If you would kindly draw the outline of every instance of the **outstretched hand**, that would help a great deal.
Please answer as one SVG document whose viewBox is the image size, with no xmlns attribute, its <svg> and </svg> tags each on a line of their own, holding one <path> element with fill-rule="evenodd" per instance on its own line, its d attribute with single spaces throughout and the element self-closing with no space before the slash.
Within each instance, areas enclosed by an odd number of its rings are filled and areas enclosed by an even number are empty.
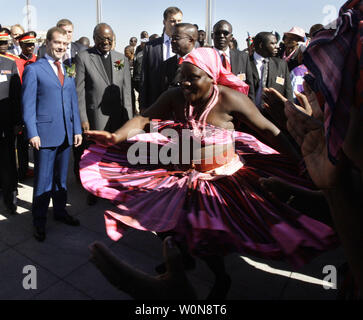
<svg viewBox="0 0 363 320">
<path fill-rule="evenodd" d="M 263 98 L 265 102 L 264 105 L 265 110 L 267 113 L 271 118 L 277 127 L 278 127 L 283 130 L 286 130 L 286 121 L 287 121 L 286 117 L 284 113 L 284 108 L 285 102 L 289 100 L 282 95 L 276 90 L 272 88 L 266 88 L 264 89 L 263 90 Z"/>
<path fill-rule="evenodd" d="M 87 131 L 84 132 L 84 133 L 87 138 L 88 139 L 94 141 L 99 144 L 107 146 L 113 145 L 116 143 L 116 139 L 115 134 L 105 131 L 89 130 Z"/>
<path fill-rule="evenodd" d="M 337 167 L 332 164 L 328 157 L 327 146 L 325 137 L 323 124 L 321 120 L 319 120 L 312 116 L 308 115 L 308 111 L 311 106 L 307 104 L 307 99 L 302 99 L 304 112 L 298 109 L 295 105 L 288 101 L 285 104 L 285 112 L 287 119 L 287 129 L 291 135 L 300 146 L 301 150 L 306 166 L 311 178 L 319 189 L 328 189 L 334 187 L 337 182 Z"/>
<path fill-rule="evenodd" d="M 135 299 L 162 300 L 193 299 L 197 298 L 194 290 L 185 274 L 180 251 L 174 243 L 171 237 L 167 237 L 163 243 L 163 253 L 166 260 L 167 272 L 159 276 L 151 276 L 127 264 L 115 256 L 110 249 L 100 242 L 96 242 L 90 245 L 91 257 L 90 259 L 112 285 L 125 292 Z"/>
</svg>

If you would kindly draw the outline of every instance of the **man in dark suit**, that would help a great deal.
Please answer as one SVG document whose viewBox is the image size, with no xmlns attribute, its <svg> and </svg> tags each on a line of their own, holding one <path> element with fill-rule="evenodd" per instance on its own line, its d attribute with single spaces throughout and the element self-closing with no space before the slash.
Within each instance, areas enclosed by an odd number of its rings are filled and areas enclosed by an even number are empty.
<svg viewBox="0 0 363 320">
<path fill-rule="evenodd" d="M 66 210 L 67 192 L 66 182 L 71 145 L 80 146 L 82 141 L 81 128 L 78 106 L 77 95 L 74 79 L 68 77 L 62 62 L 68 43 L 66 33 L 62 28 L 54 27 L 47 31 L 46 42 L 47 53 L 45 57 L 32 64 L 28 65 L 24 72 L 22 90 L 23 116 L 29 142 L 34 149 L 34 184 L 32 210 L 34 229 L 34 237 L 39 241 L 44 241 L 45 233 L 46 215 L 50 200 L 52 197 L 54 216 L 55 220 L 74 226 L 79 225 L 79 221 L 68 214 Z"/>
<path fill-rule="evenodd" d="M 15 151 L 15 134 L 19 129 L 21 125 L 21 105 L 20 103 L 21 87 L 16 64 L 12 58 L 0 55 L 0 150 L 1 154 L 0 159 L 0 182 L 2 190 L 4 204 L 8 213 L 12 214 L 16 214 L 17 173 Z"/>
<path fill-rule="evenodd" d="M 163 83 L 163 91 L 166 91 L 169 87 L 173 87 L 177 86 L 180 80 L 180 76 L 178 73 L 180 64 L 187 55 L 195 48 L 195 44 L 198 38 L 198 30 L 195 25 L 187 23 L 180 23 L 175 25 L 173 33 L 171 39 L 172 50 L 176 55 L 170 58 L 163 62 L 162 67 L 161 75 Z"/>
<path fill-rule="evenodd" d="M 253 73 L 253 84 L 255 91 L 255 98 L 256 104 L 263 112 L 263 106 L 264 102 L 262 93 L 264 88 L 274 88 L 289 100 L 292 101 L 293 97 L 290 75 L 287 64 L 285 61 L 279 58 L 275 57 L 277 53 L 277 41 L 275 35 L 269 32 L 259 32 L 254 39 L 254 45 L 255 53 L 250 57 L 250 61 Z"/>
<path fill-rule="evenodd" d="M 111 50 L 113 42 L 114 36 L 112 28 L 104 23 L 100 23 L 94 29 L 93 38 L 95 43 L 94 47 L 80 53 L 76 58 L 76 82 L 80 114 L 83 131 L 94 130 L 103 130 L 114 132 L 133 116 L 131 92 L 131 77 L 128 59 L 122 54 L 116 51 Z M 96 198 L 89 194 L 87 201 L 90 205 L 95 204 Z"/>
<path fill-rule="evenodd" d="M 71 67 L 75 62 L 75 57 L 76 57 L 78 53 L 87 49 L 87 48 L 82 45 L 81 44 L 76 42 L 72 42 L 74 28 L 73 24 L 70 20 L 66 19 L 62 19 L 58 21 L 56 26 L 65 30 L 66 31 L 68 44 L 66 52 L 63 58 L 63 62 L 66 66 Z M 38 59 L 44 57 L 44 56 L 46 52 L 46 46 L 44 45 L 38 49 L 38 54 L 37 52 Z"/>
<path fill-rule="evenodd" d="M 250 86 L 248 96 L 254 103 L 255 95 L 253 84 L 253 77 L 252 70 L 251 66 L 249 62 L 248 54 L 247 54 L 236 49 L 229 49 L 229 43 L 233 40 L 232 25 L 228 21 L 224 20 L 220 20 L 214 25 L 213 30 L 212 38 L 214 43 L 214 47 L 216 51 L 220 54 L 224 67 L 240 78 L 241 80 L 245 82 Z"/>
<path fill-rule="evenodd" d="M 156 100 L 162 92 L 162 87 L 161 70 L 162 62 L 175 55 L 172 51 L 170 38 L 172 34 L 174 25 L 182 22 L 183 15 L 181 9 L 174 7 L 169 7 L 164 12 L 164 18 L 163 22 L 165 30 L 162 37 L 161 37 L 149 42 L 144 49 L 142 71 L 142 75 L 141 77 L 142 81 L 140 97 L 140 110 L 150 107 Z"/>
</svg>

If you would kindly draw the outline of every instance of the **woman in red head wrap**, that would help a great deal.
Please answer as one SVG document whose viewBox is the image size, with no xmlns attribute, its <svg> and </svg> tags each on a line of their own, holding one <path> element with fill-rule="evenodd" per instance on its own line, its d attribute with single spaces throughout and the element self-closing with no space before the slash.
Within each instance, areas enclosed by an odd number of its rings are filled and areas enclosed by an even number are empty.
<svg viewBox="0 0 363 320">
<path fill-rule="evenodd" d="M 114 133 L 102 131 L 90 131 L 85 133 L 98 143 L 91 146 L 82 157 L 80 175 L 84 188 L 98 196 L 112 200 L 116 205 L 114 209 L 105 213 L 106 229 L 109 236 L 114 240 L 120 239 L 127 228 L 131 227 L 141 230 L 172 233 L 177 243 L 186 245 L 190 253 L 203 258 L 216 274 L 216 283 L 210 295 L 211 298 L 224 297 L 229 289 L 229 278 L 226 274 L 221 260 L 217 258 L 232 252 L 246 253 L 268 258 L 289 260 L 294 266 L 300 266 L 317 254 L 335 244 L 335 235 L 331 228 L 295 210 L 287 204 L 276 199 L 266 198 L 259 184 L 258 178 L 276 176 L 301 186 L 310 187 L 310 182 L 299 175 L 297 156 L 278 128 L 265 118 L 247 96 L 249 86 L 222 67 L 221 60 L 212 48 L 199 48 L 192 51 L 184 60 L 181 66 L 181 79 L 179 87 L 170 89 L 161 95 L 157 101 L 140 115 L 132 119 Z M 233 130 L 233 119 L 243 121 L 265 139 L 270 147 L 250 135 Z M 150 124 L 150 133 L 139 133 Z M 152 119 L 162 119 L 155 123 Z M 135 148 L 139 152 L 135 157 Z"/>
</svg>

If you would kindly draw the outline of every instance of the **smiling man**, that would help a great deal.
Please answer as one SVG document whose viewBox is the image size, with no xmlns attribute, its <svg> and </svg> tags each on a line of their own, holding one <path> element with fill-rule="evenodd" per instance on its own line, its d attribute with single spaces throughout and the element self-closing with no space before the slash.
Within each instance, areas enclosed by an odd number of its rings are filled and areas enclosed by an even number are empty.
<svg viewBox="0 0 363 320">
<path fill-rule="evenodd" d="M 175 25 L 174 30 L 171 37 L 171 41 L 172 51 L 177 54 L 163 62 L 161 74 L 163 83 L 163 91 L 167 90 L 168 88 L 177 86 L 180 80 L 180 64 L 187 55 L 195 48 L 195 44 L 198 38 L 198 31 L 195 25 L 188 23 L 180 23 Z"/>
<path fill-rule="evenodd" d="M 24 71 L 22 92 L 23 116 L 29 143 L 34 149 L 34 184 L 32 209 L 34 229 L 34 237 L 39 241 L 45 241 L 45 228 L 49 203 L 52 197 L 54 218 L 59 221 L 68 225 L 79 226 L 79 221 L 67 213 L 66 209 L 67 195 L 67 187 L 66 183 L 70 151 L 73 144 L 77 147 L 81 145 L 82 139 L 77 97 L 74 80 L 67 76 L 62 62 L 68 43 L 66 33 L 62 28 L 54 27 L 48 30 L 46 38 L 46 56 L 27 66 Z"/>
<path fill-rule="evenodd" d="M 83 131 L 92 130 L 101 130 L 114 131 L 126 122 L 133 117 L 132 101 L 131 94 L 131 77 L 129 63 L 123 54 L 113 50 L 112 49 L 114 34 L 112 29 L 108 24 L 102 23 L 97 25 L 94 29 L 93 37 L 95 46 L 77 55 L 76 60 L 76 82 L 80 114 Z M 96 198 L 90 194 L 87 201 L 90 206 L 96 202 Z M 81 153 L 77 161 L 79 162 Z"/>
<path fill-rule="evenodd" d="M 73 40 L 74 26 L 72 22 L 68 19 L 62 19 L 57 22 L 56 26 L 62 29 L 66 32 L 67 42 L 68 42 L 67 46 L 66 51 L 62 59 L 64 64 L 71 67 L 74 62 L 75 58 L 78 54 L 80 52 L 86 50 L 86 47 L 79 43 L 71 41 Z M 46 48 L 47 47 L 43 46 L 39 48 L 38 53 L 38 58 L 44 57 L 44 56 L 46 52 Z"/>
</svg>

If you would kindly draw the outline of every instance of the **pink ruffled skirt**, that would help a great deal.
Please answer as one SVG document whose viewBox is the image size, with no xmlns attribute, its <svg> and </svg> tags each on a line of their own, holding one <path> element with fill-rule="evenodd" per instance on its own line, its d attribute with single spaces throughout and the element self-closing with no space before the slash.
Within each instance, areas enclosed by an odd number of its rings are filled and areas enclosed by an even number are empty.
<svg viewBox="0 0 363 320">
<path fill-rule="evenodd" d="M 192 169 L 185 171 L 179 170 L 173 166 L 130 164 L 127 159 L 128 149 L 136 142 L 141 140 L 151 143 L 166 144 L 155 138 L 155 133 L 148 133 L 136 136 L 132 141 L 128 141 L 112 147 L 106 147 L 94 144 L 84 154 L 81 161 L 80 177 L 84 187 L 96 196 L 111 200 L 115 205 L 114 210 L 105 212 L 106 231 L 109 237 L 116 241 L 121 238 L 126 229 L 130 227 L 145 231 L 166 232 L 173 232 L 177 241 L 185 241 L 188 245 L 191 253 L 201 256 L 218 254 L 223 255 L 233 252 L 251 254 L 259 257 L 286 260 L 297 267 L 307 262 L 319 253 L 336 246 L 337 240 L 335 233 L 330 227 L 305 215 L 279 200 L 266 197 L 259 183 L 259 178 L 275 176 L 301 187 L 312 187 L 311 182 L 299 175 L 299 167 L 249 134 L 234 132 L 236 155 L 232 169 L 227 173 L 206 173 Z"/>
</svg>

